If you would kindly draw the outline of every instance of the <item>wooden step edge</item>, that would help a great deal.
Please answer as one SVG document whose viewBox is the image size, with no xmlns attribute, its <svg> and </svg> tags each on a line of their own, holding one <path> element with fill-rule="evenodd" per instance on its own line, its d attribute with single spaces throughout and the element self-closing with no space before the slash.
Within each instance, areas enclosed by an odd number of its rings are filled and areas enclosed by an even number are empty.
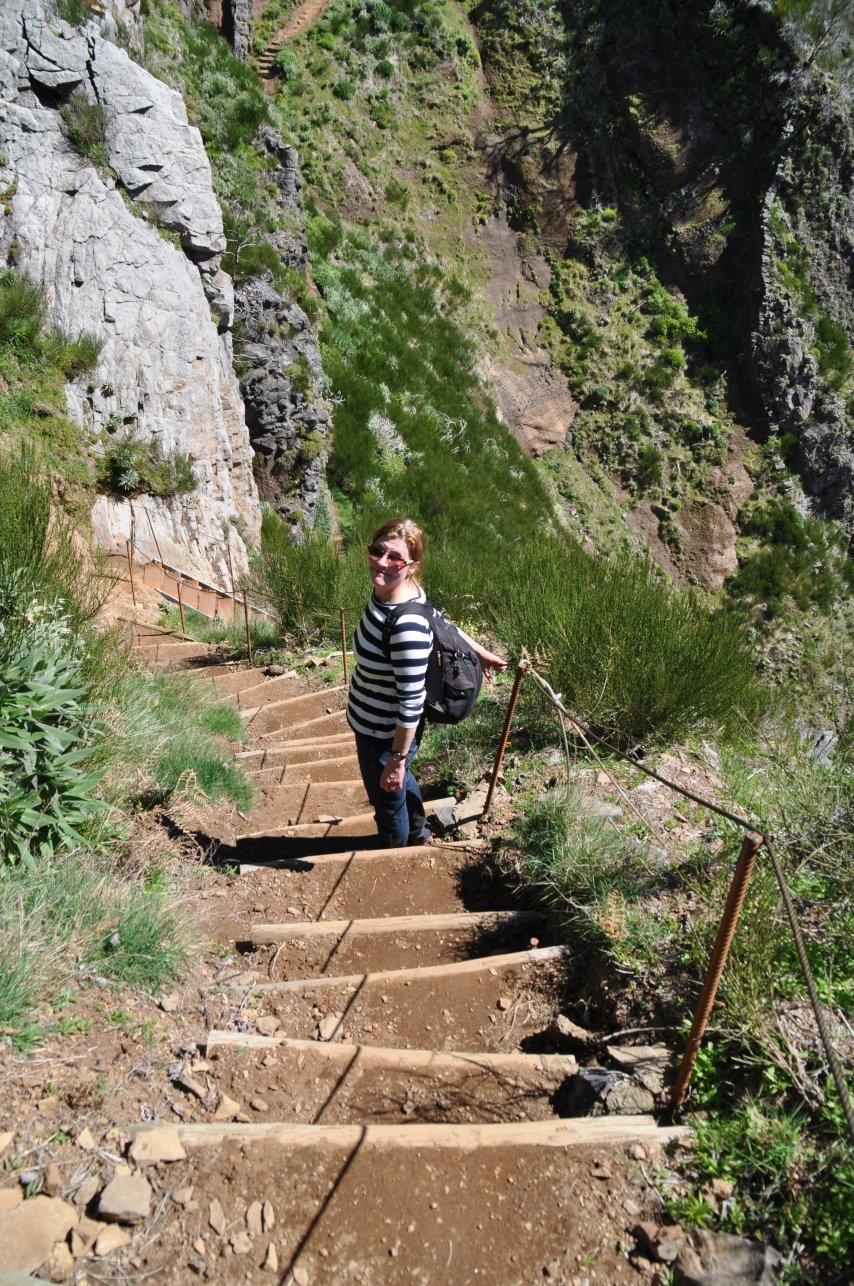
<svg viewBox="0 0 854 1286">
<path fill-rule="evenodd" d="M 310 690 L 266 703 L 262 708 L 277 710 L 297 702 L 303 702 L 310 698 L 318 699 L 348 690 L 348 686 L 339 684 L 325 688 Z M 270 676 L 255 684 L 239 690 L 239 695 L 243 697 L 257 689 L 260 694 L 266 686 L 286 676 Z"/>
<path fill-rule="evenodd" d="M 586 1118 L 558 1118 L 546 1121 L 455 1125 L 427 1123 L 376 1125 L 302 1125 L 278 1122 L 240 1123 L 179 1123 L 169 1128 L 176 1129 L 183 1145 L 191 1150 L 231 1142 L 246 1144 L 274 1142 L 286 1150 L 310 1148 L 351 1151 L 381 1151 L 420 1148 L 466 1152 L 499 1147 L 563 1148 L 568 1146 L 643 1143 L 664 1145 L 687 1134 L 687 1127 L 660 1127 L 650 1115 Z M 131 1138 L 164 1127 L 158 1121 L 120 1126 Z"/>
<path fill-rule="evenodd" d="M 303 781 L 297 778 L 290 781 L 283 781 L 278 785 L 271 788 L 271 792 L 266 798 L 270 803 L 275 804 L 275 791 L 282 790 L 282 791 L 295 789 L 301 786 L 306 786 L 325 790 L 338 788 L 344 790 L 356 787 L 363 790 L 364 786 L 361 776 L 357 777 L 325 781 L 312 781 L 307 778 Z M 351 801 L 355 803 L 368 803 L 367 795 L 360 800 Z M 259 797 L 257 804 L 265 802 Z M 294 765 L 299 768 L 302 765 Z"/>
<path fill-rule="evenodd" d="M 274 859 L 269 862 L 240 864 L 239 873 L 244 874 L 259 871 L 291 868 L 296 861 L 313 866 L 318 865 L 356 861 L 359 865 L 376 859 L 397 858 L 410 861 L 419 855 L 440 857 L 469 850 L 476 852 L 487 848 L 487 841 L 480 839 L 453 841 L 442 841 L 427 847 L 403 847 L 350 849 L 335 853 L 301 857 Z"/>
<path fill-rule="evenodd" d="M 331 714 L 325 714 L 309 720 L 288 725 L 293 731 L 306 731 L 319 724 L 332 719 L 344 719 L 346 711 L 342 709 Z M 268 732 L 258 734 L 259 743 L 271 737 L 280 737 L 287 730 L 283 727 L 279 727 Z M 254 713 L 248 710 L 242 712 L 247 719 Z M 267 711 L 273 707 L 261 707 L 260 710 Z M 288 738 L 285 738 L 284 744 L 288 744 Z M 259 710 L 255 710 L 254 714 L 258 714 Z"/>
<path fill-rule="evenodd" d="M 408 1049 L 292 1038 L 276 1035 L 267 1037 L 256 1034 L 221 1031 L 214 1029 L 206 1034 L 206 1052 L 224 1049 L 278 1049 L 320 1057 L 326 1062 L 347 1067 L 357 1059 L 359 1067 L 375 1066 L 406 1071 L 430 1068 L 439 1071 L 471 1068 L 493 1073 L 503 1072 L 520 1075 L 541 1073 L 557 1080 L 576 1074 L 578 1067 L 576 1058 L 569 1054 L 545 1054 L 462 1052 L 427 1049 Z"/>
<path fill-rule="evenodd" d="M 172 638 L 168 637 L 162 638 L 152 638 L 147 642 L 136 642 L 133 646 L 136 651 L 143 653 L 158 652 L 165 648 L 178 648 L 186 650 L 187 648 L 212 650 L 211 645 L 187 638 L 176 637 Z"/>
<path fill-rule="evenodd" d="M 252 757 L 262 757 L 278 753 L 286 754 L 292 750 L 328 746 L 334 748 L 333 742 L 339 745 L 351 743 L 355 745 L 353 734 L 348 728 L 345 732 L 331 734 L 300 740 L 296 739 L 279 744 L 256 748 L 236 753 L 235 758 L 242 761 Z"/>
<path fill-rule="evenodd" d="M 520 910 L 490 911 L 398 916 L 383 918 L 325 920 L 284 923 L 252 924 L 247 940 L 257 946 L 323 936 L 370 936 L 388 933 L 413 932 L 437 932 L 461 929 L 528 923 L 543 919 L 537 912 Z"/>
<path fill-rule="evenodd" d="M 264 774 L 281 773 L 281 779 L 278 784 L 283 786 L 299 784 L 304 781 L 319 785 L 333 785 L 337 782 L 319 780 L 315 782 L 310 776 L 300 777 L 300 771 L 330 767 L 337 769 L 347 768 L 358 757 L 354 754 L 350 755 L 310 760 L 264 768 L 260 767 L 244 766 L 245 770 L 252 780 L 257 781 Z M 361 784 L 361 777 L 346 779 L 350 784 Z"/>
<path fill-rule="evenodd" d="M 343 986 L 356 988 L 368 983 L 392 984 L 431 978 L 450 978 L 475 973 L 486 973 L 559 959 L 570 952 L 568 944 L 490 956 L 478 957 L 460 962 L 347 975 L 294 979 L 281 982 L 254 983 L 249 990 L 265 993 L 284 993 L 316 988 Z"/>
<path fill-rule="evenodd" d="M 305 692 L 295 696 L 281 698 L 256 708 L 275 712 L 284 711 L 298 703 L 305 702 L 313 698 L 319 700 L 324 697 L 329 697 L 348 690 L 347 685 L 336 685 L 328 688 Z M 252 691 L 252 686 L 241 690 L 242 694 Z M 254 685 L 263 688 L 264 684 Z"/>
<path fill-rule="evenodd" d="M 342 827 L 341 834 L 346 836 L 346 827 L 356 823 L 363 824 L 375 821 L 373 811 L 341 816 L 335 822 L 305 822 L 259 831 L 247 831 L 238 833 L 235 838 L 241 842 L 266 838 L 286 838 L 292 836 L 310 838 L 325 838 L 336 833 L 337 828 Z M 425 815 L 432 816 L 442 807 L 453 807 L 457 801 L 452 797 L 440 800 L 424 801 Z M 319 786 L 327 786 L 331 783 L 315 783 Z"/>
</svg>

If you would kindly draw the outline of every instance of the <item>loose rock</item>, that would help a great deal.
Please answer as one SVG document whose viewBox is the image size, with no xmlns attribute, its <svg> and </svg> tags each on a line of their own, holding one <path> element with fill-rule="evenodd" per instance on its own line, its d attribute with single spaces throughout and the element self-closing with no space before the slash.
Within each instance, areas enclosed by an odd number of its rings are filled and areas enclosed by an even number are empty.
<svg viewBox="0 0 854 1286">
<path fill-rule="evenodd" d="M 222 1235 L 225 1229 L 225 1215 L 221 1203 L 217 1198 L 210 1203 L 208 1221 L 210 1226 L 217 1235 Z"/>
<path fill-rule="evenodd" d="M 256 1200 L 249 1205 L 246 1214 L 246 1221 L 248 1233 L 252 1236 L 261 1236 L 263 1224 L 262 1213 L 262 1206 L 260 1202 Z"/>
<path fill-rule="evenodd" d="M 265 1036 L 273 1036 L 279 1029 L 281 1024 L 279 1019 L 272 1015 L 265 1015 L 256 1019 L 255 1026 L 258 1033 Z"/>
<path fill-rule="evenodd" d="M 63 1241 L 77 1222 L 78 1216 L 72 1205 L 59 1199 L 39 1195 L 19 1204 L 16 1208 L 0 1214 L 0 1245 L 3 1249 L 3 1268 L 31 1274 L 48 1259 L 56 1243 Z"/>
<path fill-rule="evenodd" d="M 186 1159 L 186 1153 L 181 1142 L 177 1128 L 173 1126 L 165 1126 L 140 1133 L 131 1146 L 129 1153 L 130 1159 L 138 1166 L 147 1166 L 164 1162 L 173 1162 Z"/>
<path fill-rule="evenodd" d="M 114 1226 L 104 1230 L 97 1238 L 94 1245 L 94 1253 L 98 1256 L 106 1256 L 129 1244 L 131 1239 L 128 1233 L 122 1227 Z"/>
<path fill-rule="evenodd" d="M 262 1266 L 264 1270 L 273 1273 L 278 1272 L 279 1262 L 275 1244 L 271 1242 L 268 1248 L 266 1256 Z"/>
<path fill-rule="evenodd" d="M 758 1286 L 771 1286 L 777 1279 L 777 1270 L 781 1261 L 781 1255 L 774 1247 L 733 1235 L 705 1230 L 692 1230 L 689 1243 L 680 1244 L 674 1265 L 674 1280 L 677 1286 L 725 1286 L 748 1283 Z"/>
<path fill-rule="evenodd" d="M 98 1205 L 98 1216 L 107 1221 L 134 1224 L 148 1217 L 150 1211 L 152 1191 L 148 1181 L 142 1175 L 131 1175 L 113 1179 L 101 1194 Z"/>
<path fill-rule="evenodd" d="M 242 1113 L 242 1105 L 223 1093 L 220 1096 L 219 1103 L 213 1117 L 214 1121 L 229 1121 L 234 1119 Z"/>
</svg>

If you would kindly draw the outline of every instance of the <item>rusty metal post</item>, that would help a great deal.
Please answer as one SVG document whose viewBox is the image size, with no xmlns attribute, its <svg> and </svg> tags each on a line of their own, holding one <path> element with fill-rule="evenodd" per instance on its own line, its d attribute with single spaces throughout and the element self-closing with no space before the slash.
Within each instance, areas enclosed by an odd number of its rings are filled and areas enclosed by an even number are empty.
<svg viewBox="0 0 854 1286">
<path fill-rule="evenodd" d="M 744 902 L 755 862 L 756 854 L 764 841 L 764 836 L 750 830 L 745 836 L 735 870 L 692 1024 L 672 1093 L 669 1106 L 671 1113 L 679 1108 L 685 1096 L 716 995 Z"/>
<path fill-rule="evenodd" d="M 186 634 L 185 614 L 183 600 L 180 578 L 176 578 L 176 584 L 180 615 L 182 633 Z"/>
<path fill-rule="evenodd" d="M 252 648 L 251 643 L 248 598 L 244 590 L 243 600 L 243 604 L 245 627 L 247 647 L 248 657 L 250 664 L 252 664 Z"/>
<path fill-rule="evenodd" d="M 227 537 L 227 553 L 231 587 L 232 605 L 232 622 L 236 614 L 237 604 L 236 590 L 234 576 L 230 546 L 230 537 Z"/>
<path fill-rule="evenodd" d="M 343 677 L 345 685 L 348 681 L 347 656 L 346 634 L 345 615 L 345 609 L 342 605 L 339 610 L 340 614 L 341 642 L 343 666 Z"/>
<path fill-rule="evenodd" d="M 126 540 L 126 548 L 130 585 L 133 605 L 136 606 L 134 579 L 133 570 L 132 545 L 130 540 Z"/>
<path fill-rule="evenodd" d="M 491 778 L 486 799 L 481 817 L 486 817 L 490 810 L 493 795 L 509 738 L 510 729 L 522 682 L 529 666 L 527 661 L 522 660 L 518 663 L 501 739 L 493 766 Z"/>
</svg>

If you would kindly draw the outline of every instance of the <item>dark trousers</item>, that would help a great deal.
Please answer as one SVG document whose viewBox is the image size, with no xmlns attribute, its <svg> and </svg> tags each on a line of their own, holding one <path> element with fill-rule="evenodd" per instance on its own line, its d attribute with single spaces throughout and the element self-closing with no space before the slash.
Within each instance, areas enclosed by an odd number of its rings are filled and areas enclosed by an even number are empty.
<svg viewBox="0 0 854 1286">
<path fill-rule="evenodd" d="M 356 733 L 355 738 L 360 770 L 367 795 L 374 809 L 380 847 L 401 847 L 421 844 L 430 834 L 426 822 L 421 790 L 409 766 L 417 751 L 419 730 L 408 752 L 403 787 L 397 791 L 386 791 L 380 787 L 380 775 L 388 760 L 393 740 L 373 738 Z"/>
</svg>

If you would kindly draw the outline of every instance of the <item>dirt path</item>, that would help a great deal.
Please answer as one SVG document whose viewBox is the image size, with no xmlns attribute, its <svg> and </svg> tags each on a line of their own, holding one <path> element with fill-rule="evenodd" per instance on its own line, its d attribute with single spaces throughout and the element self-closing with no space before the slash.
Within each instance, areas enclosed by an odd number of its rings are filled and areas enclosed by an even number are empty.
<svg viewBox="0 0 854 1286">
<path fill-rule="evenodd" d="M 323 15 L 330 6 L 332 0 L 304 0 L 291 13 L 285 23 L 275 32 L 258 61 L 258 71 L 264 81 L 267 92 L 274 92 L 276 77 L 273 71 L 273 63 L 276 55 L 287 43 L 308 31 Z"/>
<path fill-rule="evenodd" d="M 83 1273 L 169 1282 L 403 1283 L 613 1283 L 653 1279 L 653 1266 L 627 1255 L 637 1218 L 656 1218 L 660 1201 L 643 1174 L 669 1136 L 650 1116 L 567 1117 L 558 1107 L 578 1069 L 573 1056 L 551 1052 L 544 1036 L 566 947 L 549 946 L 538 921 L 496 902 L 477 843 L 439 843 L 419 850 L 373 849 L 349 733 L 337 723 L 344 693 L 316 671 L 315 690 L 297 678 L 215 666 L 201 678 L 247 715 L 250 741 L 242 760 L 261 788 L 248 818 L 222 807 L 174 811 L 172 823 L 207 837 L 233 872 L 200 883 L 195 912 L 199 932 L 231 945 L 162 1005 L 163 1043 L 69 1037 L 60 1056 L 21 1065 L 9 1103 L 29 1123 L 17 1146 L 47 1175 L 47 1157 L 56 1168 L 46 1200 L 68 1213 L 46 1268 L 55 1282 Z M 136 643 L 148 660 L 182 661 L 182 643 L 139 626 Z M 32 1208 L 29 1201 L 4 1215 L 13 1176 L 0 1190 L 0 1223 Z M 86 1098 L 80 1083 L 87 1066 L 101 1097 Z M 109 1217 L 105 1203 L 119 1182 L 121 1212 Z M 50 1065 L 47 1095 L 38 1074 L 41 1061 Z M 333 777 L 315 781 L 329 763 Z"/>
</svg>

